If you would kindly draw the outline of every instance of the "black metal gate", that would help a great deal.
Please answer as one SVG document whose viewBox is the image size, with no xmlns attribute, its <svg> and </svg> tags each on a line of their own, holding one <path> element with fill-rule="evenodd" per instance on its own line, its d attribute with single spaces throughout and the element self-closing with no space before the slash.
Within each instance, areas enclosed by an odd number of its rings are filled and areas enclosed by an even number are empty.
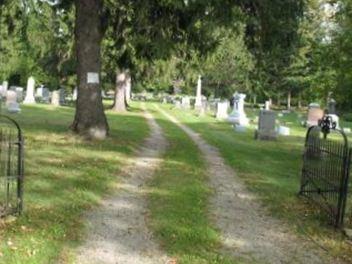
<svg viewBox="0 0 352 264">
<path fill-rule="evenodd" d="M 0 217 L 2 217 L 11 214 L 21 213 L 23 206 L 23 180 L 24 176 L 23 151 L 24 142 L 21 130 L 17 122 L 6 116 L 0 115 Z"/>
<path fill-rule="evenodd" d="M 310 127 L 306 136 L 301 183 L 300 194 L 316 202 L 327 214 L 330 223 L 337 227 L 342 226 L 344 217 L 347 196 L 350 164 L 351 156 L 351 150 L 349 147 L 347 138 L 343 131 L 336 128 L 336 123 L 332 122 L 331 116 L 326 116 L 319 122 L 319 126 Z"/>
</svg>

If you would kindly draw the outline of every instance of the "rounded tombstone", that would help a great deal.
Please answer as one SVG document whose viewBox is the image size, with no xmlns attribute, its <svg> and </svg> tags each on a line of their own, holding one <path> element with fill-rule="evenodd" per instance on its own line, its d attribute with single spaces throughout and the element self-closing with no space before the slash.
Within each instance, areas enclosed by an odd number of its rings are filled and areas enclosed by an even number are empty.
<svg viewBox="0 0 352 264">
<path fill-rule="evenodd" d="M 51 104 L 55 106 L 60 106 L 60 91 L 56 90 L 57 91 L 53 91 L 52 94 L 51 100 Z"/>
</svg>

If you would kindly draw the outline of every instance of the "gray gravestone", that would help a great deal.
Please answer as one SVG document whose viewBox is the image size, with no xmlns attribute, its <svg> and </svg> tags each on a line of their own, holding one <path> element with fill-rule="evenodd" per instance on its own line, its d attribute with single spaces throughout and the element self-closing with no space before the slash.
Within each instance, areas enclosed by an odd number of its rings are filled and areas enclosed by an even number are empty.
<svg viewBox="0 0 352 264">
<path fill-rule="evenodd" d="M 277 138 L 277 134 L 275 129 L 276 121 L 276 114 L 274 111 L 266 110 L 261 110 L 259 116 L 258 129 L 255 133 L 255 138 L 261 140 L 274 140 Z"/>
<path fill-rule="evenodd" d="M 64 105 L 66 101 L 66 96 L 65 89 L 61 88 L 60 90 L 59 88 L 59 99 L 60 105 Z"/>
<path fill-rule="evenodd" d="M 50 90 L 48 88 L 44 87 L 42 93 L 42 101 L 45 103 L 49 103 L 50 101 Z"/>
<path fill-rule="evenodd" d="M 328 107 L 328 113 L 330 114 L 334 114 L 335 116 L 336 112 L 336 102 L 335 100 L 331 98 L 330 100 L 329 98 Z"/>
<path fill-rule="evenodd" d="M 190 99 L 189 97 L 182 97 L 181 100 L 181 104 L 183 109 L 190 109 L 191 106 Z"/>
<path fill-rule="evenodd" d="M 24 89 L 21 87 L 16 87 L 15 91 L 17 95 L 17 102 L 22 102 L 24 98 L 23 93 L 24 95 Z"/>
<path fill-rule="evenodd" d="M 17 93 L 15 91 L 9 90 L 7 91 L 6 100 L 6 107 L 8 111 L 8 112 L 13 113 L 17 113 L 21 111 L 20 106 L 17 101 Z"/>
</svg>

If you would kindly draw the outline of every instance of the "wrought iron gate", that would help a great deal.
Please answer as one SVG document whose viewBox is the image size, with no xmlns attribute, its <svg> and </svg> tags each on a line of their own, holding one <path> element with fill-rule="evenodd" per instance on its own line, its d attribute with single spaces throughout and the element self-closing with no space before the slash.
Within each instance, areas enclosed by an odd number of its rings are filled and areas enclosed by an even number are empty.
<svg viewBox="0 0 352 264">
<path fill-rule="evenodd" d="M 23 148 L 24 142 L 21 129 L 16 121 L 6 116 L 0 115 L 0 217 L 5 216 L 10 214 L 21 213 L 23 206 L 23 179 L 24 175 L 23 152 Z"/>
<path fill-rule="evenodd" d="M 320 121 L 318 126 L 310 127 L 307 133 L 304 152 L 300 194 L 316 202 L 327 214 L 330 223 L 337 227 L 342 226 L 344 217 L 347 195 L 351 154 L 351 150 L 349 147 L 347 138 L 343 131 L 336 128 L 336 123 L 332 122 L 331 116 L 326 116 Z"/>
</svg>

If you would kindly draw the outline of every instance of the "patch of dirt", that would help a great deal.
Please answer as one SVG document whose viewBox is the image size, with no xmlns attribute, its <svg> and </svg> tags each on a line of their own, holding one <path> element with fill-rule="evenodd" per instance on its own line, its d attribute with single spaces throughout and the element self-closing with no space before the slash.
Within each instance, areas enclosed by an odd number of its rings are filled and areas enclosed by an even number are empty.
<svg viewBox="0 0 352 264">
<path fill-rule="evenodd" d="M 151 133 L 144 143 L 134 156 L 127 161 L 127 165 L 122 170 L 122 176 L 123 180 L 118 184 L 118 193 L 112 197 L 102 201 L 101 206 L 91 212 L 87 216 L 88 226 L 87 227 L 88 233 L 84 243 L 77 251 L 77 259 L 76 263 L 87 264 L 107 263 L 116 264 L 149 264 L 166 263 L 169 261 L 167 257 L 160 249 L 154 240 L 152 234 L 148 229 L 146 223 L 147 210 L 146 197 L 147 190 L 146 182 L 153 174 L 160 162 L 160 158 L 166 147 L 167 143 L 164 137 L 161 129 L 156 123 L 151 114 L 145 112 L 145 116 L 151 129 Z"/>
<path fill-rule="evenodd" d="M 227 165 L 221 156 L 217 148 L 210 145 L 197 133 L 188 127 L 182 124 L 175 118 L 156 106 L 157 109 L 171 121 L 178 125 L 196 144 L 201 151 L 206 161 L 208 167 L 209 181 L 211 188 L 215 191 L 210 200 L 210 217 L 214 224 L 221 234 L 222 249 L 225 253 L 244 260 L 249 263 L 257 262 L 262 263 L 278 264 L 287 263 L 317 264 L 326 263 L 343 263 L 333 258 L 311 241 L 305 240 L 294 234 L 286 224 L 281 221 L 270 216 L 268 212 L 260 203 L 253 193 L 248 191 L 240 178 L 238 178 L 232 168 Z"/>
</svg>

